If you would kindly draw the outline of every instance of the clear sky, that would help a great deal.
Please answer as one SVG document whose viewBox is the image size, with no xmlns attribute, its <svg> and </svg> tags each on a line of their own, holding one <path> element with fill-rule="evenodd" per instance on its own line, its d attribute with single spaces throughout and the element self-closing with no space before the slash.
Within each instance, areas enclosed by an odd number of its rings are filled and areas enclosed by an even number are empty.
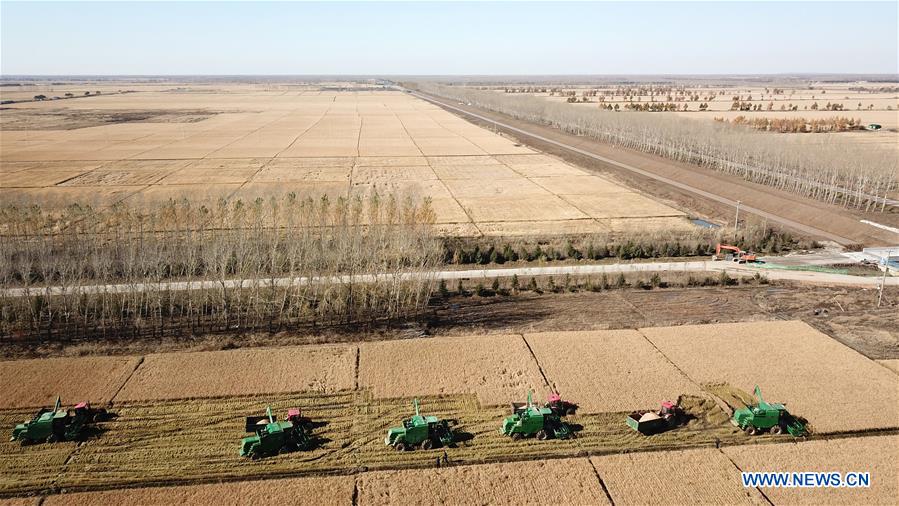
<svg viewBox="0 0 899 506">
<path fill-rule="evenodd" d="M 0 2 L 0 73 L 68 75 L 161 74 L 724 74 L 823 72 L 828 73 L 897 73 L 898 1 L 869 3 L 855 2 L 743 3 L 734 2 L 598 3 L 41 3 Z"/>
</svg>

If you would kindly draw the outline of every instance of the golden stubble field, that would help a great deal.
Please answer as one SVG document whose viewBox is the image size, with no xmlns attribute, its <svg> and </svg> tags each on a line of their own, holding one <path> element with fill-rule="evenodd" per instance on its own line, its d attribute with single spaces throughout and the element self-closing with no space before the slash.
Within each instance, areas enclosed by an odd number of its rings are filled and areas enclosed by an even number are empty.
<svg viewBox="0 0 899 506">
<path fill-rule="evenodd" d="M 155 505 L 214 501 L 226 504 L 244 504 L 267 500 L 295 504 L 350 504 L 355 494 L 356 504 L 544 504 L 548 501 L 564 504 L 609 504 L 608 497 L 620 505 L 666 504 L 775 504 L 853 504 L 880 505 L 894 504 L 899 488 L 895 453 L 899 440 L 896 435 L 888 435 L 777 444 L 727 446 L 721 449 L 705 448 L 675 451 L 627 453 L 580 458 L 556 459 L 434 468 L 361 472 L 355 475 L 310 477 L 166 487 L 136 488 L 46 496 L 43 505 L 132 503 Z M 805 472 L 846 472 L 851 470 L 871 472 L 871 488 L 743 488 L 740 480 L 740 471 Z M 36 504 L 38 499 L 11 499 L 0 504 Z"/>
<path fill-rule="evenodd" d="M 355 478 L 351 476 L 334 476 L 220 483 L 190 486 L 145 488 L 79 493 L 50 496 L 42 503 L 49 506 L 82 506 L 117 504 L 137 504 L 151 506 L 167 506 L 177 504 L 269 504 L 312 505 L 346 505 L 352 503 Z"/>
<path fill-rule="evenodd" d="M 895 504 L 899 493 L 899 461 L 896 456 L 899 451 L 899 436 L 891 435 L 852 438 L 771 445 L 754 445 L 727 447 L 721 450 L 744 471 L 779 472 L 839 472 L 844 474 L 848 472 L 869 472 L 871 476 L 870 488 L 824 488 L 814 489 L 792 488 L 766 488 L 765 493 L 774 504 L 818 505 L 823 504 L 851 504 L 884 505 Z"/>
<path fill-rule="evenodd" d="M 747 436 L 727 423 L 728 416 L 711 396 L 720 390 L 712 384 L 703 389 L 693 382 L 722 381 L 746 392 L 749 370 L 768 379 L 762 386 L 769 400 L 787 402 L 791 410 L 810 419 L 814 437 L 830 432 L 895 426 L 895 403 L 889 404 L 898 381 L 895 373 L 798 322 L 780 321 L 616 331 L 580 332 L 408 339 L 352 345 L 319 345 L 279 348 L 148 355 L 111 405 L 117 416 L 84 442 L 21 447 L 16 443 L 0 442 L 0 494 L 9 495 L 60 489 L 73 491 L 110 488 L 357 472 L 363 468 L 411 485 L 439 478 L 497 490 L 493 475 L 510 484 L 516 468 L 529 477 L 531 463 L 498 464 L 505 461 L 576 457 L 591 451 L 594 463 L 617 503 L 641 503 L 654 499 L 646 484 L 692 502 L 691 487 L 676 488 L 672 476 L 681 484 L 716 484 L 724 478 L 720 453 L 677 453 L 672 450 L 758 442 L 760 459 L 772 448 L 796 448 L 795 461 L 824 466 L 855 465 L 855 461 L 831 464 L 825 454 L 871 454 L 873 469 L 882 474 L 881 453 L 894 453 L 895 437 L 858 450 L 846 440 L 825 441 L 836 449 L 805 453 L 811 443 L 796 444 L 787 436 Z M 507 401 L 523 401 L 527 387 L 536 388 L 539 401 L 551 385 L 585 408 L 571 419 L 579 438 L 566 441 L 513 441 L 497 433 L 501 419 L 509 413 Z M 306 452 L 280 455 L 255 462 L 236 456 L 245 416 L 262 413 L 269 403 L 278 415 L 297 406 L 315 421 L 316 447 Z M 412 414 L 411 398 L 421 397 L 423 413 L 456 421 L 460 440 L 449 452 L 454 469 L 432 469 L 441 450 L 398 453 L 383 444 L 384 432 Z M 133 368 L 139 358 L 85 358 L 3 362 L 5 379 L 18 376 L 66 378 L 68 389 L 97 388 L 94 375 L 65 375 L 67 370 L 99 370 L 107 362 L 122 364 L 108 373 L 124 382 L 122 366 Z M 679 396 L 694 419 L 680 429 L 651 437 L 642 436 L 624 425 L 624 414 L 631 409 L 654 408 L 660 400 Z M 376 502 L 406 500 L 364 473 L 367 492 Z M 4 408 L 0 417 L 7 428 L 29 416 L 33 407 Z M 720 492 L 709 501 L 739 502 L 753 498 L 716 485 Z M 530 493 L 533 477 L 503 493 Z M 554 476 L 556 460 L 549 460 L 536 475 Z M 477 477 L 479 463 L 491 463 L 487 478 Z M 435 493 L 451 496 L 454 487 L 438 485 Z M 743 465 L 736 454 L 731 456 L 738 466 L 751 471 L 755 461 Z M 616 454 L 643 450 L 667 451 L 630 455 Z M 580 477 L 580 464 L 564 472 Z M 752 335 L 760 351 L 744 344 Z M 167 498 L 171 489 L 149 489 Z M 791 460 L 770 458 L 771 466 Z M 678 380 L 678 367 L 689 377 Z M 853 384 L 864 380 L 868 389 Z"/>
<path fill-rule="evenodd" d="M 490 335 L 484 336 L 435 338 L 364 343 L 360 346 L 359 387 L 371 390 L 375 398 L 406 398 L 418 395 L 437 395 L 474 393 L 483 405 L 501 405 L 526 399 L 528 389 L 536 390 L 537 399 L 543 397 L 548 390 L 538 368 L 520 335 Z"/>
<path fill-rule="evenodd" d="M 359 481 L 359 504 L 387 505 L 450 504 L 545 504 L 549 502 L 557 504 L 610 504 L 601 487 L 593 469 L 587 459 L 560 459 L 545 461 L 534 461 L 454 467 L 450 468 L 400 471 L 383 471 L 363 474 Z"/>
<path fill-rule="evenodd" d="M 110 401 L 115 395 L 138 365 L 140 357 L 98 357 L 36 359 L 9 361 L 0 361 L 0 408 L 51 407 L 55 400 L 59 395 L 64 405 L 72 405 L 84 401 L 100 404 Z"/>
<path fill-rule="evenodd" d="M 582 410 L 589 413 L 622 412 L 639 409 L 657 409 L 662 400 L 676 401 L 680 395 L 701 395 L 701 388 L 689 380 L 661 354 L 636 330 L 611 330 L 607 331 L 539 333 L 524 336 L 555 391 L 560 392 L 564 398 L 577 402 Z"/>
<path fill-rule="evenodd" d="M 773 321 L 692 326 L 645 328 L 640 330 L 654 345 L 692 380 L 701 384 L 724 383 L 751 394 L 757 384 L 768 402 L 784 402 L 791 413 L 807 418 L 814 432 L 838 432 L 899 427 L 899 378 L 893 372 L 802 322 L 794 321 Z"/>
<path fill-rule="evenodd" d="M 743 487 L 740 481 L 740 472 L 728 458 L 717 449 L 704 448 L 684 451 L 635 453 L 592 457 L 590 460 L 603 480 L 616 504 L 728 504 L 761 505 L 768 504 L 757 489 Z"/>
<path fill-rule="evenodd" d="M 227 92 L 227 87 L 202 93 L 152 90 L 58 101 L 11 104 L 0 115 L 65 113 L 73 116 L 147 111 L 167 114 L 167 120 L 111 120 L 108 124 L 71 129 L 4 130 L 0 143 L 0 199 L 12 203 L 37 202 L 50 207 L 82 202 L 101 209 L 118 202 L 140 206 L 184 198 L 199 202 L 226 197 L 251 200 L 285 194 L 330 198 L 396 191 L 433 199 L 438 231 L 451 235 L 475 236 L 626 232 L 638 229 L 692 229 L 684 213 L 620 185 L 520 145 L 507 138 L 474 125 L 424 101 L 393 91 L 335 92 L 277 92 L 239 88 L 240 92 Z M 204 118 L 189 115 L 180 121 L 176 114 L 206 110 Z"/>
<path fill-rule="evenodd" d="M 324 346 L 312 346 L 181 353 L 168 353 L 148 355 L 116 397 L 116 401 L 221 397 L 267 393 L 308 392 L 330 393 L 355 389 L 355 366 L 357 347 L 348 345 L 328 345 Z"/>
</svg>

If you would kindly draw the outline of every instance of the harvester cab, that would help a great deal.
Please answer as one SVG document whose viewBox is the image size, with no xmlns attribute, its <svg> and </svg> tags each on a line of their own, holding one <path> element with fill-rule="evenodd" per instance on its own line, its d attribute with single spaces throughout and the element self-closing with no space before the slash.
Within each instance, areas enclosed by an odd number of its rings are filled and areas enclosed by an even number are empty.
<svg viewBox="0 0 899 506">
<path fill-rule="evenodd" d="M 807 429 L 805 423 L 788 412 L 785 405 L 781 403 L 769 403 L 764 400 L 760 389 L 757 385 L 754 391 L 757 403 L 735 411 L 731 420 L 732 424 L 738 427 L 751 436 L 767 431 L 775 435 L 781 434 L 785 432 L 797 437 L 807 435 Z"/>
<path fill-rule="evenodd" d="M 557 414 L 549 407 L 540 407 L 534 404 L 532 398 L 532 392 L 528 391 L 527 404 L 523 406 L 512 403 L 513 413 L 504 419 L 499 433 L 510 437 L 514 440 L 518 440 L 524 437 L 534 436 L 540 440 L 544 440 L 553 437 L 559 439 L 568 439 L 573 433 L 567 423 L 563 422 Z"/>
<path fill-rule="evenodd" d="M 269 455 L 274 455 L 286 451 L 292 451 L 307 448 L 309 444 L 309 439 L 301 422 L 300 412 L 297 408 L 289 410 L 287 419 L 279 422 L 268 406 L 265 416 L 250 416 L 245 419 L 245 431 L 255 435 L 242 438 L 239 456 L 248 456 L 254 459 Z"/>
<path fill-rule="evenodd" d="M 419 400 L 414 398 L 413 403 L 415 414 L 410 418 L 402 421 L 402 427 L 389 428 L 384 442 L 398 451 L 419 448 L 427 451 L 437 445 L 449 446 L 453 441 L 453 435 L 447 420 L 442 420 L 434 416 L 421 416 L 420 411 Z"/>
<path fill-rule="evenodd" d="M 554 392 L 549 395 L 548 400 L 544 407 L 550 408 L 555 415 L 560 416 L 574 415 L 578 408 L 578 404 L 568 401 L 562 399 L 560 394 Z"/>
<path fill-rule="evenodd" d="M 19 441 L 24 445 L 41 442 L 72 441 L 78 439 L 87 423 L 103 421 L 108 417 L 105 408 L 93 409 L 87 402 L 81 402 L 71 409 L 67 410 L 62 408 L 61 399 L 58 395 L 53 408 L 43 408 L 30 420 L 15 426 L 10 441 Z"/>
</svg>

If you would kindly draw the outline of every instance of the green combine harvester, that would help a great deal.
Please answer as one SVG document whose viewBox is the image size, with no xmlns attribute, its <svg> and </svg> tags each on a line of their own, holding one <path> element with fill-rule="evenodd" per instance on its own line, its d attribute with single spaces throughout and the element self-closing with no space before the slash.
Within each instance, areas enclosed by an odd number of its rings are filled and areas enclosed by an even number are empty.
<svg viewBox="0 0 899 506">
<path fill-rule="evenodd" d="M 271 408 L 267 407 L 265 416 L 254 416 L 246 417 L 245 430 L 256 434 L 242 439 L 239 455 L 243 457 L 249 456 L 253 460 L 266 456 L 308 448 L 311 442 L 309 437 L 304 428 L 304 422 L 299 409 L 289 409 L 286 421 L 278 421 L 272 413 Z"/>
<path fill-rule="evenodd" d="M 420 415 L 418 398 L 413 403 L 415 415 L 409 419 L 403 420 L 402 427 L 389 428 L 384 443 L 398 451 L 419 448 L 423 450 L 429 450 L 438 445 L 448 446 L 453 443 L 453 435 L 448 421 L 439 419 L 434 416 L 424 416 Z"/>
<path fill-rule="evenodd" d="M 74 441 L 79 439 L 85 427 L 94 422 L 99 422 L 107 420 L 109 416 L 106 410 L 102 408 L 93 408 L 86 402 L 82 402 L 70 409 L 62 409 L 61 399 L 58 395 L 53 408 L 42 408 L 31 420 L 15 426 L 10 441 L 19 441 L 23 445 L 44 442 L 50 443 L 62 441 Z"/>
<path fill-rule="evenodd" d="M 763 399 L 760 389 L 757 385 L 754 392 L 758 403 L 735 411 L 731 420 L 732 424 L 738 427 L 748 435 L 753 436 L 766 431 L 776 435 L 786 432 L 795 437 L 807 435 L 807 428 L 804 422 L 787 411 L 784 404 L 776 403 L 768 403 Z"/>
<path fill-rule="evenodd" d="M 512 415 L 505 418 L 499 433 L 510 437 L 514 440 L 519 440 L 524 437 L 534 436 L 539 440 L 545 440 L 551 437 L 557 439 L 567 439 L 575 435 L 567 423 L 549 407 L 539 407 L 532 402 L 532 392 L 528 391 L 527 403 L 523 405 L 512 403 Z"/>
</svg>

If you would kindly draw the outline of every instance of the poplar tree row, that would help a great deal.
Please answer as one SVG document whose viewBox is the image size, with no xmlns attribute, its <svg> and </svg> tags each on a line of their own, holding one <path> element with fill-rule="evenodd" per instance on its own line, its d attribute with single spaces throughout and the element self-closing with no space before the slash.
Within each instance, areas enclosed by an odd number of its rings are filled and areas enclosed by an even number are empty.
<svg viewBox="0 0 899 506">
<path fill-rule="evenodd" d="M 323 325 L 393 319 L 410 316 L 425 308 L 434 284 L 430 273 L 442 260 L 442 246 L 433 231 L 434 214 L 429 201 L 373 194 L 364 198 L 315 199 L 292 196 L 249 202 L 221 200 L 203 206 L 183 199 L 144 209 L 122 205 L 101 211 L 75 205 L 57 213 L 37 206 L 0 208 L 0 287 L 24 289 L 25 296 L 0 295 L 0 337 L 67 337 L 156 335 L 261 329 L 274 330 L 302 325 Z M 359 276 L 371 273 L 382 274 L 373 280 Z"/>
<path fill-rule="evenodd" d="M 894 150 L 878 149 L 841 143 L 809 145 L 739 126 L 693 120 L 672 115 L 652 115 L 576 107 L 534 96 L 499 93 L 493 91 L 423 82 L 414 84 L 422 91 L 509 115 L 515 118 L 549 125 L 567 132 L 678 161 L 702 165 L 755 182 L 825 202 L 867 211 L 885 211 L 887 198 L 899 189 L 899 154 Z"/>
</svg>

